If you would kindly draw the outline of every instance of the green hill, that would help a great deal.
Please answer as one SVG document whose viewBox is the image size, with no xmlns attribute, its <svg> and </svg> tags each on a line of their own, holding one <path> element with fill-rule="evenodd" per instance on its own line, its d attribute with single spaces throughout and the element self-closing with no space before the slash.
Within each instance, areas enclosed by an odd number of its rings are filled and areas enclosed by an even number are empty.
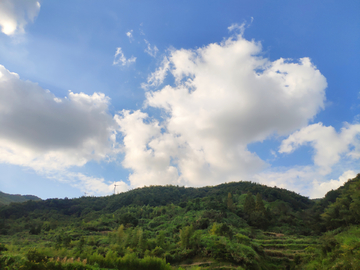
<svg viewBox="0 0 360 270">
<path fill-rule="evenodd" d="M 249 182 L 228 183 L 212 187 L 188 188 L 173 186 L 153 186 L 136 189 L 121 194 L 103 197 L 83 197 L 75 199 L 52 199 L 12 204 L 0 207 L 0 244 L 0 249 L 8 249 L 0 259 L 0 267 L 31 269 L 116 269 L 328 269 L 336 265 L 347 266 L 340 269 L 357 269 L 360 241 L 357 237 L 360 233 L 358 212 L 360 179 L 359 175 L 337 190 L 331 191 L 322 199 L 313 200 L 290 191 Z M 346 262 L 342 258 L 340 254 L 346 254 Z M 326 268 L 320 265 L 326 261 Z M 348 268 L 347 261 L 353 268 Z"/>
<path fill-rule="evenodd" d="M 7 205 L 14 202 L 24 202 L 29 200 L 38 201 L 42 199 L 32 195 L 21 195 L 17 194 L 15 195 L 4 193 L 0 191 L 0 206 L 3 205 Z"/>
</svg>

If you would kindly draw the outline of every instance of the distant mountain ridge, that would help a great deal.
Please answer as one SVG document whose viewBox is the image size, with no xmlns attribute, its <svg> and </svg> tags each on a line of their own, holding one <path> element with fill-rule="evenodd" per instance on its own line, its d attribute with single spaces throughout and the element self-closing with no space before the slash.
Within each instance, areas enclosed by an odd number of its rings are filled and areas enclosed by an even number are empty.
<svg viewBox="0 0 360 270">
<path fill-rule="evenodd" d="M 25 202 L 30 200 L 37 201 L 41 201 L 42 199 L 36 196 L 32 195 L 26 195 L 14 194 L 10 194 L 4 193 L 0 191 L 0 206 L 3 205 L 7 205 L 13 202 L 20 202 L 18 203 Z"/>
<path fill-rule="evenodd" d="M 84 196 L 80 198 L 68 199 L 49 199 L 36 202 L 29 202 L 19 205 L 11 205 L 0 207 L 0 218 L 20 218 L 28 215 L 36 210 L 41 212 L 54 211 L 66 216 L 82 216 L 94 211 L 95 212 L 100 211 L 104 214 L 109 214 L 124 207 L 141 207 L 145 206 L 154 207 L 158 207 L 173 204 L 184 208 L 198 200 L 208 201 L 208 205 L 211 209 L 221 211 L 227 205 L 223 202 L 228 196 L 229 192 L 238 196 L 246 196 L 246 193 L 250 192 L 254 194 L 260 193 L 265 201 L 271 203 L 282 202 L 288 206 L 284 206 L 295 211 L 310 209 L 315 203 L 308 198 L 294 192 L 288 190 L 275 187 L 270 187 L 253 182 L 241 181 L 222 184 L 215 186 L 209 186 L 200 188 L 172 186 L 153 186 L 134 189 L 120 194 L 101 197 L 89 197 Z"/>
</svg>

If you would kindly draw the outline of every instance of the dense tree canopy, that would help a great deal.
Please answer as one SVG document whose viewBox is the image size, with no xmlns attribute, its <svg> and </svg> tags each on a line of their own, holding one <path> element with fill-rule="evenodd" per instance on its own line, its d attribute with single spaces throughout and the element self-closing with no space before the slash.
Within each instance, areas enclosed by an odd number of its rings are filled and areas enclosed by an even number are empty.
<svg viewBox="0 0 360 270">
<path fill-rule="evenodd" d="M 157 265 L 155 269 L 168 269 L 165 261 L 174 265 L 187 265 L 195 258 L 201 258 L 203 264 L 218 267 L 218 263 L 227 263 L 229 267 L 243 267 L 247 269 L 281 269 L 287 267 L 291 269 L 318 269 L 321 260 L 326 261 L 329 266 L 345 262 L 334 259 L 334 254 L 347 254 L 347 260 L 355 265 L 353 257 L 360 246 L 359 240 L 348 240 L 348 231 L 355 235 L 359 232 L 360 212 L 360 175 L 349 181 L 340 189 L 328 192 L 324 198 L 319 200 L 312 200 L 284 189 L 272 188 L 249 182 L 243 182 L 223 184 L 215 187 L 189 188 L 170 186 L 154 186 L 137 189 L 121 194 L 104 197 L 83 197 L 75 199 L 51 199 L 43 201 L 29 201 L 0 207 L 0 244 L 1 255 L 0 265 L 14 268 L 23 266 L 27 269 L 38 269 L 33 265 L 42 265 L 48 269 L 74 269 L 75 265 L 90 269 L 96 265 L 106 268 L 118 269 L 123 264 L 133 265 L 129 269 L 152 264 Z"/>
</svg>

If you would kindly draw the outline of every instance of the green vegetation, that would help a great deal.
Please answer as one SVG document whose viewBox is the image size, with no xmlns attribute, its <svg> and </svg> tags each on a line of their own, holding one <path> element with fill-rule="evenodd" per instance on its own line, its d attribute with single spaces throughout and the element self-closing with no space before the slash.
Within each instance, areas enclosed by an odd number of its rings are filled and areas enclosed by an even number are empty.
<svg viewBox="0 0 360 270">
<path fill-rule="evenodd" d="M 121 194 L 104 197 L 83 197 L 75 199 L 53 199 L 12 204 L 0 207 L 0 269 L 7 269 L 266 269 L 360 269 L 360 263 L 360 211 L 360 175 L 335 191 L 331 191 L 322 199 L 315 201 L 284 189 L 272 188 L 249 182 L 243 182 L 223 184 L 215 187 L 189 188 L 170 186 L 154 186 L 137 189 Z"/>
<path fill-rule="evenodd" d="M 14 202 L 24 202 L 30 200 L 36 201 L 40 201 L 41 199 L 35 196 L 31 195 L 13 195 L 5 193 L 4 193 L 0 191 L 0 206 L 5 205 L 7 205 Z"/>
</svg>

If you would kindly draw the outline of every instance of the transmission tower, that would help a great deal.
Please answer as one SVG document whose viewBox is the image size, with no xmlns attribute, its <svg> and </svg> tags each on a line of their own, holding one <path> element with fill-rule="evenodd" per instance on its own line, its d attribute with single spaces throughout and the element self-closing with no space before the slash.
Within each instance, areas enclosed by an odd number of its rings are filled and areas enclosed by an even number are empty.
<svg viewBox="0 0 360 270">
<path fill-rule="evenodd" d="M 120 186 L 115 184 L 117 183 L 114 183 L 114 196 L 116 193 L 115 192 L 116 190 L 116 186 Z"/>
</svg>

